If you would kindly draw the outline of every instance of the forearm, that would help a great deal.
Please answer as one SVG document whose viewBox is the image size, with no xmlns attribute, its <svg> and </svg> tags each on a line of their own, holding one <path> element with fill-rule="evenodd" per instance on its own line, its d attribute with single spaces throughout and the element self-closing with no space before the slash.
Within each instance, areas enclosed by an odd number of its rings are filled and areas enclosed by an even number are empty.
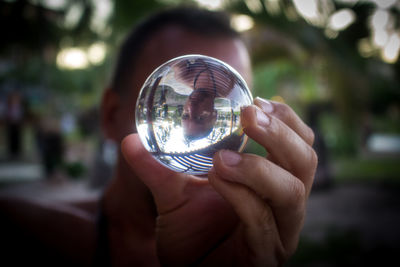
<svg viewBox="0 0 400 267">
<path fill-rule="evenodd" d="M 24 231 L 35 240 L 41 243 L 45 246 L 57 251 L 66 258 L 83 265 L 90 265 L 92 260 L 95 243 L 95 227 L 93 217 L 87 213 L 79 209 L 58 203 L 52 203 L 34 200 L 29 200 L 20 198 L 0 196 L 0 210 L 1 216 L 5 218 L 17 228 Z"/>
</svg>

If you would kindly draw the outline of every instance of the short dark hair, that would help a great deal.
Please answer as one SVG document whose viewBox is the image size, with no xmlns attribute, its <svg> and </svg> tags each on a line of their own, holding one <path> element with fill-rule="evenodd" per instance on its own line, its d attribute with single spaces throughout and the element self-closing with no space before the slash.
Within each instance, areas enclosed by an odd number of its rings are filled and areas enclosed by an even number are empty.
<svg viewBox="0 0 400 267">
<path fill-rule="evenodd" d="M 207 37 L 225 37 L 236 38 L 240 36 L 238 32 L 233 29 L 230 24 L 230 18 L 228 14 L 224 12 L 217 12 L 191 7 L 177 7 L 170 9 L 162 10 L 148 17 L 142 21 L 130 32 L 121 46 L 111 83 L 111 87 L 118 92 L 122 92 L 131 75 L 132 67 L 136 64 L 135 60 L 141 52 L 146 41 L 159 30 L 170 25 L 176 25 L 193 32 L 201 34 Z"/>
</svg>

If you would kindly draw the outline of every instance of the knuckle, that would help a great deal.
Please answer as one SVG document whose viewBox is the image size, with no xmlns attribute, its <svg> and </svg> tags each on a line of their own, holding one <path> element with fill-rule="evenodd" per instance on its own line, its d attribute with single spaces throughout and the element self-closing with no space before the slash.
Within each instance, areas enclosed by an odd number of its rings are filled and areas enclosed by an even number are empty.
<svg viewBox="0 0 400 267">
<path fill-rule="evenodd" d="M 294 177 L 293 177 L 292 181 L 289 186 L 290 188 L 289 187 L 290 196 L 291 196 L 289 201 L 291 205 L 295 206 L 299 206 L 299 204 L 303 204 L 304 200 L 305 202 L 306 190 L 304 184 L 298 179 Z"/>
<path fill-rule="evenodd" d="M 256 224 L 262 227 L 263 231 L 264 234 L 270 236 L 274 234 L 274 231 L 271 225 L 274 219 L 273 213 L 271 209 L 266 206 L 264 206 L 264 208 L 260 210 L 256 219 Z"/>
<path fill-rule="evenodd" d="M 271 131 L 274 136 L 274 140 L 275 139 L 279 142 L 284 142 L 282 141 L 287 140 L 291 139 L 290 136 L 290 130 L 289 132 L 286 126 L 285 128 L 279 120 L 275 120 L 274 127 L 270 127 L 270 133 Z"/>
<path fill-rule="evenodd" d="M 243 161 L 246 162 L 247 170 L 249 173 L 260 174 L 268 174 L 269 172 L 269 168 L 266 167 L 267 163 L 265 159 L 265 158 L 262 157 L 254 154 L 243 154 Z"/>
<path fill-rule="evenodd" d="M 296 168 L 296 174 L 300 176 L 301 177 L 307 177 L 312 174 L 314 174 L 318 164 L 318 157 L 315 151 L 312 147 L 308 146 L 307 147 L 307 148 L 305 152 L 304 151 L 304 156 L 301 162 L 303 163 L 298 165 L 297 164 L 298 168 Z"/>
<path fill-rule="evenodd" d="M 249 168 L 250 168 L 257 171 L 261 171 L 263 167 L 263 165 L 261 159 L 255 155 L 249 154 L 248 156 L 249 164 Z"/>
<path fill-rule="evenodd" d="M 283 252 L 282 257 L 282 262 L 286 262 L 296 251 L 298 247 L 299 237 L 296 237 L 295 241 L 290 243 L 291 244 L 287 244 Z"/>
<path fill-rule="evenodd" d="M 286 104 L 277 102 L 275 104 L 275 108 L 274 112 L 278 118 L 282 119 L 280 120 L 285 120 L 290 119 L 292 113 L 292 109 Z"/>
<path fill-rule="evenodd" d="M 315 138 L 315 134 L 313 130 L 308 126 L 307 125 L 307 129 L 306 132 L 307 130 L 306 136 L 307 136 L 309 140 L 309 144 L 312 145 L 314 142 Z"/>
<path fill-rule="evenodd" d="M 310 164 L 313 170 L 314 169 L 317 167 L 318 163 L 318 156 L 314 149 L 313 150 L 310 146 L 309 152 L 310 150 Z"/>
<path fill-rule="evenodd" d="M 291 107 L 286 104 L 282 103 L 275 103 L 276 108 L 274 113 L 280 120 L 289 125 L 297 132 L 300 133 L 307 143 L 311 145 L 314 143 L 315 135 L 312 129 L 302 121 Z"/>
</svg>

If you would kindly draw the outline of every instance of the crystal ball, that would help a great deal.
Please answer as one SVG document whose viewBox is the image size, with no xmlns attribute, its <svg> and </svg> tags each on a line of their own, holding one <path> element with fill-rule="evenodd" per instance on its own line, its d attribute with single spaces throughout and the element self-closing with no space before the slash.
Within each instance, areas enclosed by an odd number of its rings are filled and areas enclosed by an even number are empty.
<svg viewBox="0 0 400 267">
<path fill-rule="evenodd" d="M 218 150 L 225 149 L 240 151 L 244 148 L 247 138 L 243 131 L 240 121 L 241 107 L 252 104 L 252 96 L 244 80 L 239 73 L 226 63 L 211 57 L 200 55 L 185 55 L 171 60 L 158 67 L 147 79 L 141 89 L 136 106 L 136 129 L 143 144 L 156 160 L 174 171 L 197 175 L 206 174 L 212 166 L 212 157 Z"/>
</svg>

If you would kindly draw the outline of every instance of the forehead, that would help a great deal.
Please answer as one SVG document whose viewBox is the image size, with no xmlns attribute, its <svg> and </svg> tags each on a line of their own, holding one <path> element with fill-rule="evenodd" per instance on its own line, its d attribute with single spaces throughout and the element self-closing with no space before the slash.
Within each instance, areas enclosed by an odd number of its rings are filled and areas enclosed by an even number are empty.
<svg viewBox="0 0 400 267">
<path fill-rule="evenodd" d="M 135 97 L 146 79 L 152 72 L 157 67 L 167 61 L 175 57 L 187 54 L 201 54 L 217 58 L 227 63 L 237 70 L 241 74 L 248 84 L 251 84 L 251 73 L 250 62 L 247 50 L 241 40 L 227 37 L 223 38 L 213 37 L 207 37 L 197 33 L 193 33 L 176 25 L 171 25 L 163 28 L 151 36 L 146 42 L 138 58 L 136 60 L 135 67 L 132 74 L 131 87 L 135 92 Z"/>
</svg>

